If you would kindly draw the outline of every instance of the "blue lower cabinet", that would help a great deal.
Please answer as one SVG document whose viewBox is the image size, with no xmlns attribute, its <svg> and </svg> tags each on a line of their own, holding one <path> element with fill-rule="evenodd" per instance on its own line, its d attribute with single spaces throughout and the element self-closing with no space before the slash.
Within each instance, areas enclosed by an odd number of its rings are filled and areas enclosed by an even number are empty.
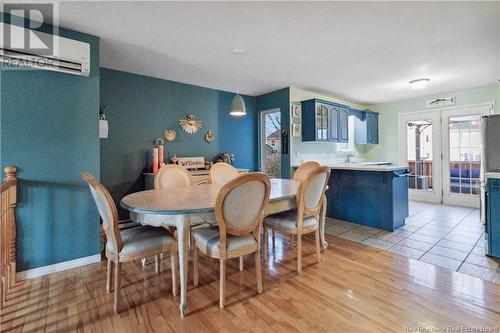
<svg viewBox="0 0 500 333">
<path fill-rule="evenodd" d="M 405 218 L 409 215 L 408 200 L 408 187 L 407 170 L 403 169 L 392 171 L 372 171 L 340 170 L 334 169 L 331 174 L 327 196 L 328 201 L 327 216 L 333 218 L 358 224 L 382 229 L 388 231 L 392 231 L 404 225 Z"/>
<path fill-rule="evenodd" d="M 486 205 L 487 209 L 486 216 L 486 229 L 487 239 L 488 245 L 487 254 L 493 257 L 500 258 L 500 179 L 489 178 L 487 181 L 487 194 Z"/>
</svg>

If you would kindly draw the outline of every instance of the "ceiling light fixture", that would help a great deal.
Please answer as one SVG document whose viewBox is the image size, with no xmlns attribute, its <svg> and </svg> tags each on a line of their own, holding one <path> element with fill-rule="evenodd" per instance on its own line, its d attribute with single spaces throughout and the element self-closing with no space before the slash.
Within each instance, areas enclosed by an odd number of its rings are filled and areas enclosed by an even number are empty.
<svg viewBox="0 0 500 333">
<path fill-rule="evenodd" d="M 239 73 L 240 61 L 239 59 L 241 55 L 245 52 L 241 49 L 234 49 L 233 54 L 238 57 L 237 62 L 237 85 L 236 94 L 233 98 L 231 104 L 230 115 L 237 116 L 245 116 L 246 114 L 246 107 L 244 101 L 242 97 L 239 93 Z"/>
<path fill-rule="evenodd" d="M 421 78 L 423 79 L 416 79 L 408 82 L 410 83 L 411 88 L 417 90 L 426 88 L 430 80 L 431 79 L 425 78 Z"/>
</svg>

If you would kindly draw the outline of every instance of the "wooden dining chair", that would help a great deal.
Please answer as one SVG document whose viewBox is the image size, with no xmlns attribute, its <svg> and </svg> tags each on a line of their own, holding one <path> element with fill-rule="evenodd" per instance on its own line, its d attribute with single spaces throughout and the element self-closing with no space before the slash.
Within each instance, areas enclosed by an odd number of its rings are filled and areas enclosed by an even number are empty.
<svg viewBox="0 0 500 333">
<path fill-rule="evenodd" d="M 304 179 L 310 172 L 315 170 L 318 167 L 320 167 L 320 163 L 316 161 L 309 161 L 302 163 L 296 170 L 292 179 L 300 181 Z"/>
<path fill-rule="evenodd" d="M 312 171 L 301 181 L 297 190 L 296 200 L 297 210 L 272 215 L 265 218 L 264 223 L 264 258 L 267 259 L 267 233 L 268 229 L 276 230 L 286 234 L 295 235 L 297 238 L 297 270 L 300 274 L 302 270 L 302 235 L 314 232 L 315 236 L 317 261 L 320 262 L 320 242 L 319 227 L 320 213 L 327 184 L 330 172 L 329 168 L 325 167 L 318 167 Z"/>
<path fill-rule="evenodd" d="M 218 162 L 211 167 L 209 171 L 209 182 L 212 184 L 217 184 L 221 186 L 225 185 L 227 183 L 233 179 L 239 176 L 238 170 L 228 163 L 222 162 Z M 239 268 L 242 272 L 244 268 L 244 257 L 240 255 L 239 260 Z"/>
<path fill-rule="evenodd" d="M 299 181 L 303 180 L 310 172 L 315 170 L 316 168 L 321 166 L 319 162 L 315 161 L 307 161 L 303 163 L 302 163 L 296 170 L 293 176 L 293 179 Z M 295 235 L 291 233 L 290 238 L 290 244 L 292 248 L 294 247 L 294 243 Z M 272 230 L 272 245 L 274 248 L 276 234 L 275 236 L 275 230 Z"/>
<path fill-rule="evenodd" d="M 116 206 L 111 196 L 105 187 L 90 174 L 87 171 L 82 173 L 83 178 L 88 184 L 102 220 L 104 230 L 107 236 L 107 241 L 105 247 L 105 254 L 108 260 L 107 267 L 107 281 L 106 288 L 108 293 L 114 289 L 114 312 L 118 313 L 121 281 L 121 264 L 127 262 L 151 256 L 155 256 L 155 268 L 157 275 L 160 271 L 159 258 L 159 254 L 171 252 L 172 284 L 172 290 L 174 297 L 177 293 L 177 284 L 176 280 L 177 272 L 177 242 L 162 228 L 158 228 L 147 226 L 140 226 L 128 229 L 121 232 L 118 228 L 118 216 Z M 114 288 L 112 286 L 113 276 L 114 274 Z"/>
<path fill-rule="evenodd" d="M 155 177 L 154 184 L 155 189 L 165 189 L 181 187 L 190 186 L 194 185 L 194 181 L 191 174 L 184 166 L 175 164 L 169 164 L 161 167 Z M 171 219 L 175 219 L 175 216 L 167 217 L 169 216 L 157 216 L 158 219 L 163 220 L 170 218 Z M 165 228 L 171 233 L 169 234 L 174 235 L 175 231 L 175 227 L 169 227 Z"/>
<path fill-rule="evenodd" d="M 226 260 L 253 253 L 255 257 L 257 288 L 258 293 L 262 293 L 262 284 L 260 250 L 261 246 L 260 233 L 265 211 L 269 201 L 270 191 L 270 181 L 266 175 L 258 173 L 250 173 L 235 178 L 222 187 L 217 197 L 215 205 L 215 211 L 218 227 L 194 231 L 193 277 L 194 285 L 198 286 L 198 251 L 212 258 L 220 259 L 220 307 L 224 309 L 225 299 Z"/>
<path fill-rule="evenodd" d="M 163 189 L 174 188 L 184 186 L 191 186 L 195 183 L 191 174 L 184 166 L 172 164 L 170 164 L 161 167 L 155 177 L 154 185 L 156 189 Z"/>
<path fill-rule="evenodd" d="M 227 183 L 231 180 L 239 176 L 238 170 L 228 163 L 222 162 L 218 162 L 211 167 L 209 171 L 209 182 L 213 184 L 225 185 Z"/>
</svg>

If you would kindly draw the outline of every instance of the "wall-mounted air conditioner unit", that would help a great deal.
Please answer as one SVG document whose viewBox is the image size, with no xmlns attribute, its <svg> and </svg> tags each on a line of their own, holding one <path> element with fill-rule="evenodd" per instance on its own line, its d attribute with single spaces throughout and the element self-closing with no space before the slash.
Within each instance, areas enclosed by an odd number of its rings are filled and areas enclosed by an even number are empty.
<svg viewBox="0 0 500 333">
<path fill-rule="evenodd" d="M 30 30 L 25 28 L 0 22 L 0 61 L 8 66 L 15 67 L 23 67 L 27 66 L 42 69 L 84 76 L 90 76 L 90 44 L 58 36 L 54 36 L 36 31 L 36 34 Z M 52 38 L 52 46 L 50 54 L 42 54 L 48 52 L 41 52 L 31 49 L 25 49 L 22 47 L 24 39 L 27 36 L 35 40 L 48 40 L 46 38 Z M 10 47 L 4 39 L 5 31 L 9 32 L 11 41 L 9 45 L 16 45 L 16 48 Z"/>
</svg>

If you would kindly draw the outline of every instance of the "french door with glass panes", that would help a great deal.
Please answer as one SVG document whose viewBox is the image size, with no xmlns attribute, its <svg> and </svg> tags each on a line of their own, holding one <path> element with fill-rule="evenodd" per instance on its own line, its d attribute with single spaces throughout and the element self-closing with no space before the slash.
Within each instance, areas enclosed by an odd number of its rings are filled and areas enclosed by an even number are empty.
<svg viewBox="0 0 500 333">
<path fill-rule="evenodd" d="M 475 207 L 479 207 L 480 199 L 481 155 L 481 117 L 489 113 L 490 109 L 490 105 L 481 105 L 471 107 L 450 109 L 441 111 L 442 123 L 442 143 L 443 163 L 442 167 L 443 197 L 442 202 L 448 204 Z"/>
<path fill-rule="evenodd" d="M 440 174 L 441 166 L 440 151 L 441 153 L 441 135 L 440 116 L 439 112 L 418 112 L 416 113 L 401 114 L 399 118 L 400 126 L 400 161 L 401 165 L 408 165 L 410 172 L 408 177 L 409 199 L 413 200 L 440 203 L 442 199 L 442 187 Z"/>
<path fill-rule="evenodd" d="M 410 170 L 409 181 L 409 197 L 413 200 L 475 207 L 479 207 L 481 156 L 481 116 L 490 113 L 491 105 L 478 105 L 476 106 L 444 108 L 426 112 L 409 113 L 400 115 L 400 163 L 408 165 Z"/>
</svg>

